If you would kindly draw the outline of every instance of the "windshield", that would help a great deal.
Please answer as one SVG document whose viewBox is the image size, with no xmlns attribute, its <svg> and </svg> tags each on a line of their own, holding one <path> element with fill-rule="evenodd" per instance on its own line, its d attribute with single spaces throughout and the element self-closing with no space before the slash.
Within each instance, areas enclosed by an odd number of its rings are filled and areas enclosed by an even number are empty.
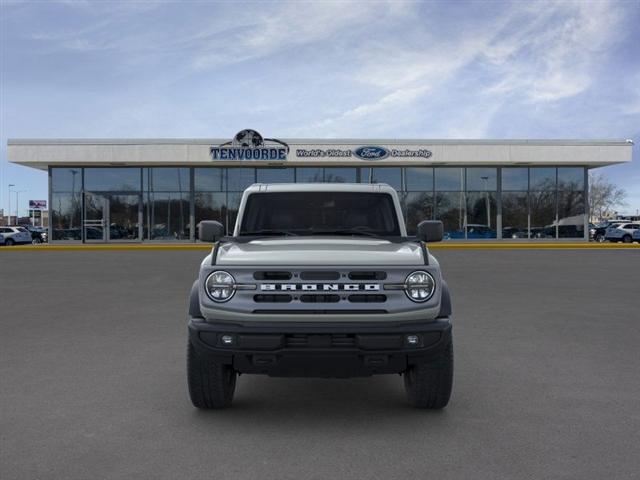
<svg viewBox="0 0 640 480">
<path fill-rule="evenodd" d="M 385 193 L 335 192 L 269 192 L 265 193 L 254 193 L 248 196 L 240 228 L 240 235 L 352 235 L 375 236 L 400 236 L 400 230 L 392 196 Z"/>
</svg>

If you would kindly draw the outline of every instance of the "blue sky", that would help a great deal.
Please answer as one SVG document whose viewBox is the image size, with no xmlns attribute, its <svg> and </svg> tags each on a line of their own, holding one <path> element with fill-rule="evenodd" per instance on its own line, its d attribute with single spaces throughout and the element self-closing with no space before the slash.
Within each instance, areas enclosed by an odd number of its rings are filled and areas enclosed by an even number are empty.
<svg viewBox="0 0 640 480">
<path fill-rule="evenodd" d="M 640 144 L 640 1 L 558 2 L 409 2 L 399 1 L 333 2 L 83 1 L 1 1 L 1 34 L 0 201 L 5 210 L 8 204 L 7 183 L 17 184 L 24 212 L 27 199 L 46 198 L 46 173 L 6 163 L 6 138 L 37 137 L 227 137 L 244 128 L 254 128 L 271 137 L 525 138 L 631 138 Z M 640 158 L 637 144 L 632 164 L 604 169 L 608 177 L 629 191 L 627 213 L 640 208 Z"/>
</svg>

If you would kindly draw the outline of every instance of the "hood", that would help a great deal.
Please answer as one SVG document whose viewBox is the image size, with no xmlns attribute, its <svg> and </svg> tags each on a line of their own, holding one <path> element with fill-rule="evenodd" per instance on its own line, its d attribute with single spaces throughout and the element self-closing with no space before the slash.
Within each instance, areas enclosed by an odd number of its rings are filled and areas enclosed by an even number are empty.
<svg viewBox="0 0 640 480">
<path fill-rule="evenodd" d="M 260 265 L 303 265 L 307 266 L 318 265 L 350 265 L 376 266 L 391 265 L 419 265 L 424 264 L 421 246 L 415 242 L 394 243 L 386 240 L 376 239 L 333 237 L 314 237 L 257 239 L 246 243 L 223 243 L 219 248 L 216 261 L 217 265 L 249 266 Z"/>
</svg>

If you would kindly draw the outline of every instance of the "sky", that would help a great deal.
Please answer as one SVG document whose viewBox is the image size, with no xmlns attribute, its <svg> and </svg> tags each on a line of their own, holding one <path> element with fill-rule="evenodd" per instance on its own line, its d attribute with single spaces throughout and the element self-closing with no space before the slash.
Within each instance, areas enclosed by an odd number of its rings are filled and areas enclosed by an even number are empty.
<svg viewBox="0 0 640 480">
<path fill-rule="evenodd" d="M 491 139 L 635 139 L 633 163 L 604 168 L 605 175 L 628 191 L 627 205 L 620 211 L 634 214 L 640 203 L 640 1 L 522 1 L 510 2 L 328 1 L 304 2 L 106 1 L 94 0 L 38 1 L 0 0 L 0 207 L 8 209 L 8 183 L 20 192 L 20 213 L 26 213 L 27 199 L 47 199 L 47 173 L 7 163 L 7 138 L 178 138 L 226 138 L 247 127 L 274 138 L 317 137 Z"/>
</svg>

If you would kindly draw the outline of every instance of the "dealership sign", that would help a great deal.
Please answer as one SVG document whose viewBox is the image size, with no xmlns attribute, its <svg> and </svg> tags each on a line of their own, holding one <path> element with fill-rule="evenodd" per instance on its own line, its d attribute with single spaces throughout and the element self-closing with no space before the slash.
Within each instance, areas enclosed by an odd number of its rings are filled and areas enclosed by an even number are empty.
<svg viewBox="0 0 640 480">
<path fill-rule="evenodd" d="M 45 210 L 47 207 L 47 201 L 45 200 L 29 200 L 29 209 L 40 210 Z"/>
<path fill-rule="evenodd" d="M 432 151 L 422 148 L 406 148 L 402 149 L 394 148 L 389 149 L 385 147 L 374 145 L 367 145 L 358 147 L 345 149 L 341 148 L 317 149 L 306 149 L 302 148 L 296 149 L 296 156 L 302 158 L 325 158 L 329 157 L 340 158 L 348 158 L 353 157 L 364 160 L 380 160 L 388 158 L 422 158 L 426 159 L 432 157 Z"/>
<path fill-rule="evenodd" d="M 255 130 L 247 129 L 237 133 L 232 141 L 216 146 L 212 146 L 210 150 L 212 160 L 286 160 L 289 150 L 289 146 L 280 140 L 265 138 Z"/>
</svg>

